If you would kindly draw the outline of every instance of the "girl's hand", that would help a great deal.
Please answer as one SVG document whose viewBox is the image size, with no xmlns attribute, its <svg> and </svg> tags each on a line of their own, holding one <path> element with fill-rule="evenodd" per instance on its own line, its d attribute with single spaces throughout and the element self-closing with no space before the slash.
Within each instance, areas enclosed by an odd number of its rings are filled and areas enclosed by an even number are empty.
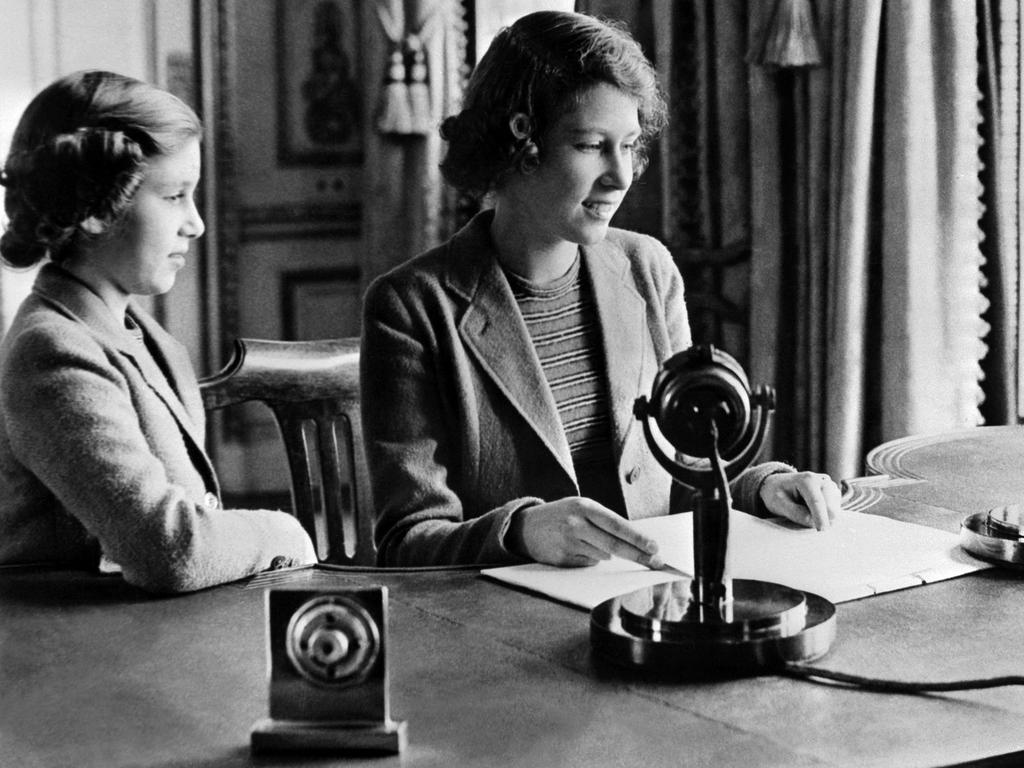
<svg viewBox="0 0 1024 768">
<path fill-rule="evenodd" d="M 783 472 L 770 475 L 763 481 L 760 491 L 760 497 L 771 514 L 781 516 L 799 524 L 819 530 L 825 530 L 830 526 L 840 508 L 841 498 L 840 490 L 831 477 L 825 474 L 803 471 L 805 472 Z"/>
<path fill-rule="evenodd" d="M 635 530 L 627 520 L 591 499 L 580 497 L 567 497 L 559 500 L 517 510 L 514 514 L 507 533 L 509 546 L 513 551 L 538 562 L 559 566 L 586 566 L 608 559 L 613 555 L 657 569 L 663 565 L 657 554 L 657 543 Z"/>
</svg>

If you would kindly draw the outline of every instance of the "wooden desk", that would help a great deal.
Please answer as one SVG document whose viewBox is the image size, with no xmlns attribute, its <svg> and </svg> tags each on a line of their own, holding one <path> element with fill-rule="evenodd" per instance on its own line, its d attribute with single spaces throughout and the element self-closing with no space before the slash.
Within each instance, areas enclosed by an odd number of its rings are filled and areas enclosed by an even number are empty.
<svg viewBox="0 0 1024 768">
<path fill-rule="evenodd" d="M 924 519 L 943 522 L 941 527 L 957 530 L 961 519 L 968 514 L 987 511 L 995 506 L 1024 502 L 1024 427 L 1009 426 L 966 429 L 942 434 L 899 439 L 881 445 L 868 454 L 866 461 L 869 473 L 889 476 L 893 482 L 881 486 L 887 495 L 931 508 Z"/>
<path fill-rule="evenodd" d="M 492 583 L 473 570 L 408 573 L 303 571 L 288 575 L 290 582 L 329 586 L 387 585 L 391 593 L 392 715 L 408 722 L 409 748 L 401 757 L 344 759 L 252 757 L 248 748 L 251 725 L 268 713 L 263 592 L 268 577 L 171 599 L 151 599 L 113 577 L 0 569 L 0 766 L 194 767 L 235 766 L 582 766 L 855 766 L 1018 765 L 1024 757 L 1024 688 L 929 696 L 885 695 L 774 677 L 701 684 L 652 684 L 595 668 L 590 657 L 587 613 Z M 1019 655 L 1024 637 L 1024 585 L 1019 574 L 995 570 L 838 606 L 838 640 L 820 666 L 866 675 L 933 680 L 1020 673 Z M 872 512 L 922 520 L 948 528 L 963 511 L 939 507 L 937 498 L 909 497 L 908 482 L 890 489 L 856 484 L 852 500 Z M 1017 470 L 1017 488 L 1024 491 L 1024 472 Z"/>
</svg>

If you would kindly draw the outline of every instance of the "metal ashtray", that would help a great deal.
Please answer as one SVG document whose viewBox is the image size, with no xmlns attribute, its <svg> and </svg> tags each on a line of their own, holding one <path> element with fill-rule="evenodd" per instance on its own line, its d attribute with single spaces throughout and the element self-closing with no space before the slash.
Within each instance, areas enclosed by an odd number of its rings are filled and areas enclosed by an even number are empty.
<svg viewBox="0 0 1024 768">
<path fill-rule="evenodd" d="M 1024 544 L 1020 535 L 1021 509 L 1017 504 L 994 508 L 986 513 L 976 513 L 969 516 L 962 522 L 960 532 L 960 544 L 966 551 L 979 558 L 996 564 L 1018 568 L 1024 568 Z"/>
</svg>

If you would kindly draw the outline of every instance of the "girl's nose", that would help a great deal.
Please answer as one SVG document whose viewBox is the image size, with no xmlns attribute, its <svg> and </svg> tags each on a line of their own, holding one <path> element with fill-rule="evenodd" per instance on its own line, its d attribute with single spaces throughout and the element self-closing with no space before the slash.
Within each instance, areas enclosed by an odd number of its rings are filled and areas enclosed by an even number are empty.
<svg viewBox="0 0 1024 768">
<path fill-rule="evenodd" d="M 187 237 L 195 239 L 200 237 L 205 231 L 205 225 L 196 205 L 194 199 L 190 199 L 190 205 L 189 216 L 182 228 L 182 231 Z"/>
<path fill-rule="evenodd" d="M 632 149 L 627 148 L 614 151 L 609 158 L 608 168 L 602 178 L 606 186 L 618 189 L 628 189 L 632 182 L 633 176 L 633 154 Z"/>
</svg>

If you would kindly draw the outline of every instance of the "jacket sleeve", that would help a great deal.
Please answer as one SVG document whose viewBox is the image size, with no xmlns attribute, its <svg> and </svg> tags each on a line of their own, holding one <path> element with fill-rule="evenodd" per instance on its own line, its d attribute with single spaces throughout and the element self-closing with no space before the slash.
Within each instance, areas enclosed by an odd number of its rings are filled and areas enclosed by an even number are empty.
<svg viewBox="0 0 1024 768">
<path fill-rule="evenodd" d="M 673 353 L 685 350 L 692 345 L 691 334 L 684 298 L 684 286 L 682 277 L 667 251 L 658 242 L 658 247 L 663 253 L 660 261 L 662 265 L 663 303 L 666 322 L 671 341 Z M 771 461 L 751 466 L 745 470 L 730 483 L 730 489 L 733 499 L 733 505 L 736 509 L 760 516 L 765 516 L 767 512 L 760 498 L 760 488 L 765 478 L 771 474 L 795 471 L 793 467 L 782 462 Z"/>
<path fill-rule="evenodd" d="M 159 452 L 180 456 L 191 472 L 187 448 L 177 427 L 156 434 L 144 431 L 126 376 L 113 365 L 102 345 L 87 332 L 69 324 L 26 330 L 13 346 L 5 363 L 0 405 L 14 455 L 98 541 L 105 556 L 120 566 L 127 581 L 149 591 L 164 593 L 190 591 L 244 577 L 268 568 L 279 555 L 294 563 L 309 562 L 313 553 L 311 541 L 297 520 L 287 513 L 263 510 L 227 510 L 208 507 L 195 489 L 173 482 Z"/>
<path fill-rule="evenodd" d="M 409 311 L 396 290 L 387 281 L 379 281 L 368 290 L 365 301 L 361 357 L 361 397 L 364 441 L 377 513 L 376 537 L 379 564 L 391 566 L 504 563 L 524 561 L 505 547 L 504 540 L 512 513 L 520 508 L 542 502 L 536 497 L 514 498 L 494 509 L 467 510 L 452 484 L 463 435 L 453 434 L 442 383 L 453 372 L 441 370 L 434 353 L 440 344 L 459 343 L 444 329 L 435 328 L 424 318 Z"/>
</svg>

